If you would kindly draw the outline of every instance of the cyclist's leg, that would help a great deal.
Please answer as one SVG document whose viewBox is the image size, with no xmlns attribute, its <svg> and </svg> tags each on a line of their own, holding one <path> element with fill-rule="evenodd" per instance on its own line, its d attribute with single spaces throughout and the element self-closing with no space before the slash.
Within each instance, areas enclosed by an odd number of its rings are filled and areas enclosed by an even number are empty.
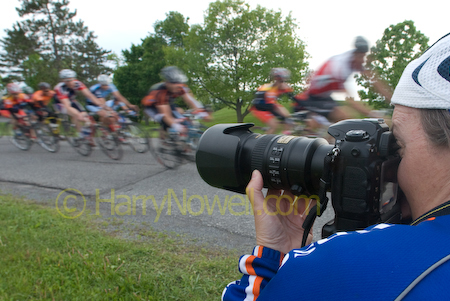
<svg viewBox="0 0 450 301">
<path fill-rule="evenodd" d="M 266 134 L 271 134 L 276 132 L 279 123 L 276 117 L 269 111 L 265 111 L 259 110 L 254 106 L 250 108 L 250 110 L 251 114 L 255 116 L 258 119 L 269 127 L 269 128 L 266 132 Z"/>
<path fill-rule="evenodd" d="M 70 107 L 68 108 L 66 108 L 67 113 L 70 117 L 72 122 L 75 126 L 78 132 L 80 132 L 82 127 L 82 124 L 86 121 L 85 118 L 82 113 L 74 108 Z"/>
<path fill-rule="evenodd" d="M 305 121 L 306 127 L 304 130 L 305 134 L 312 134 L 314 135 L 319 134 L 320 136 L 326 131 L 330 124 L 329 120 L 334 120 L 330 116 L 335 110 L 337 105 L 334 100 L 330 97 L 323 97 L 310 95 L 306 95 L 302 100 L 297 102 L 296 110 L 300 110 L 305 109 L 309 111 L 308 117 Z M 341 113 L 338 108 L 336 111 L 339 115 Z"/>
<path fill-rule="evenodd" d="M 290 118 L 290 114 L 288 110 L 283 106 L 282 105 L 277 103 L 278 104 L 274 104 L 272 112 L 274 116 L 278 117 L 278 119 L 282 121 L 283 125 L 283 129 L 285 133 L 287 133 L 291 131 L 293 127 L 293 122 Z"/>
<path fill-rule="evenodd" d="M 179 132 L 181 133 L 183 137 L 187 135 L 188 131 L 188 129 L 191 125 L 190 120 L 189 120 L 184 116 L 183 115 L 184 111 L 183 109 L 176 106 L 171 106 L 172 112 L 172 117 L 176 120 L 182 120 L 182 121 L 178 123 L 183 127 L 177 127 Z"/>
<path fill-rule="evenodd" d="M 99 117 L 100 122 L 106 127 L 109 127 L 112 131 L 113 129 L 114 132 L 117 127 L 118 116 L 115 112 L 111 110 L 103 109 L 101 107 L 89 105 L 85 107 L 90 111 L 97 114 Z"/>
<path fill-rule="evenodd" d="M 89 122 L 89 117 L 87 113 L 82 107 L 81 105 L 76 102 L 71 102 L 71 106 L 66 108 L 67 112 L 67 113 L 71 118 L 72 122 L 74 123 L 77 130 L 80 134 L 81 137 L 81 131 L 84 124 Z"/>
<path fill-rule="evenodd" d="M 28 130 L 24 130 L 26 131 L 24 132 L 30 139 L 34 141 L 36 138 L 36 134 L 34 130 L 30 127 L 30 124 L 29 119 L 26 112 L 23 110 L 17 105 L 9 109 L 12 118 L 11 119 L 12 128 L 15 129 L 18 127 L 19 123 L 23 125 L 28 127 Z"/>
<path fill-rule="evenodd" d="M 160 123 L 162 119 L 163 115 L 164 114 L 160 114 L 155 107 L 145 107 L 144 110 L 144 114 L 146 114 L 149 118 L 158 123 Z"/>
</svg>

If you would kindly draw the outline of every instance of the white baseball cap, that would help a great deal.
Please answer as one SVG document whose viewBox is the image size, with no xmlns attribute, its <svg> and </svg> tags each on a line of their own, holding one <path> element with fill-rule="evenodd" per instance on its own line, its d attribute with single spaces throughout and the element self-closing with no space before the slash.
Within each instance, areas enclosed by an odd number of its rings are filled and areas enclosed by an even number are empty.
<svg viewBox="0 0 450 301">
<path fill-rule="evenodd" d="M 417 59 L 409 63 L 405 69 L 395 90 L 391 100 L 391 104 L 397 104 L 409 107 L 424 109 L 450 109 L 450 33 L 443 37 L 434 44 Z"/>
</svg>

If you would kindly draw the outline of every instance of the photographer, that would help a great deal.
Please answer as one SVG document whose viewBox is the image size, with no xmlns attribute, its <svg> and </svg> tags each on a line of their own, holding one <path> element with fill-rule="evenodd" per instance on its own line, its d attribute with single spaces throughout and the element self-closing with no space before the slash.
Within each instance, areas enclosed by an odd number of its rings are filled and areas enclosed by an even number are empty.
<svg viewBox="0 0 450 301">
<path fill-rule="evenodd" d="M 299 199 L 293 204 L 294 196 L 280 191 L 268 190 L 266 200 L 262 192 L 263 180 L 260 172 L 254 171 L 246 191 L 253 205 L 257 245 L 252 254 L 241 257 L 238 269 L 244 274 L 241 280 L 228 284 L 223 293 L 222 300 L 314 300 L 403 300 L 449 300 L 450 288 L 447 283 L 450 275 L 450 73 L 450 34 L 438 41 L 418 58 L 407 66 L 392 97 L 392 104 L 395 105 L 392 130 L 399 147 L 398 152 L 402 159 L 398 169 L 398 183 L 408 201 L 402 204 L 403 219 L 409 215 L 414 220 L 410 225 L 396 224 L 380 224 L 358 231 L 338 233 L 301 248 L 301 240 L 304 230 L 302 226 L 308 207 L 307 200 Z M 308 244 L 313 240 L 310 232 Z"/>
</svg>

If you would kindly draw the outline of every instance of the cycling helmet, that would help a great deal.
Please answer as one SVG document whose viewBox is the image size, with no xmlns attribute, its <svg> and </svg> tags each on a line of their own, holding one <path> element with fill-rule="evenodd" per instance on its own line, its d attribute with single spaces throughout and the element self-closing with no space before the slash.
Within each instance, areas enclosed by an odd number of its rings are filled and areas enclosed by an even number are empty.
<svg viewBox="0 0 450 301">
<path fill-rule="evenodd" d="M 22 92 L 20 86 L 18 84 L 14 83 L 10 83 L 8 84 L 7 85 L 7 92 L 10 94 L 20 93 Z"/>
<path fill-rule="evenodd" d="M 68 69 L 64 69 L 59 72 L 59 78 L 62 80 L 73 78 L 77 78 L 75 77 L 77 76 L 75 71 Z"/>
<path fill-rule="evenodd" d="M 38 84 L 39 91 L 40 90 L 42 90 L 51 89 L 51 88 L 50 84 L 49 84 L 45 82 L 42 82 Z"/>
<path fill-rule="evenodd" d="M 34 89 L 28 86 L 24 86 L 26 87 L 22 87 L 24 88 L 22 89 L 25 94 L 30 94 L 34 93 Z"/>
<path fill-rule="evenodd" d="M 289 81 L 291 73 L 290 72 L 290 71 L 285 68 L 273 68 L 270 73 L 270 76 L 272 80 L 276 80 L 276 79 L 284 81 Z"/>
<path fill-rule="evenodd" d="M 357 52 L 365 53 L 368 52 L 369 48 L 369 46 L 367 40 L 361 36 L 357 36 L 355 40 L 354 47 L 355 45 L 356 51 Z"/>
<path fill-rule="evenodd" d="M 167 66 L 169 67 L 164 67 L 161 71 L 161 75 L 166 82 L 173 83 L 186 83 L 188 79 L 187 78 L 186 76 L 178 67 L 174 66 Z"/>
<path fill-rule="evenodd" d="M 107 85 L 111 84 L 111 80 L 109 76 L 104 74 L 102 74 L 98 76 L 98 79 L 97 79 L 100 85 Z"/>
</svg>

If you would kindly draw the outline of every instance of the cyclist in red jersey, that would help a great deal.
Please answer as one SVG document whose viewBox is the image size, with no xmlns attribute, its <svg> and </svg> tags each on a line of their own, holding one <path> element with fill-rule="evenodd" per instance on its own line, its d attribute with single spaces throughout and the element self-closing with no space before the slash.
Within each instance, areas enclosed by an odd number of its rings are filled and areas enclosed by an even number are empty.
<svg viewBox="0 0 450 301">
<path fill-rule="evenodd" d="M 176 97 L 181 97 L 184 102 L 191 108 L 196 110 L 195 114 L 198 114 L 200 118 L 208 119 L 209 115 L 203 108 L 201 104 L 195 99 L 190 90 L 186 85 L 187 78 L 181 70 L 174 66 L 169 66 L 162 69 L 161 72 L 164 82 L 159 83 L 152 86 L 148 95 L 142 99 L 142 104 L 144 107 L 144 111 L 148 116 L 162 125 L 165 130 L 169 129 L 173 131 L 182 133 L 186 132 L 186 128 L 182 123 L 184 120 L 182 109 L 176 106 L 175 101 Z"/>
<path fill-rule="evenodd" d="M 67 113 L 71 117 L 72 121 L 76 126 L 79 132 L 80 131 L 83 123 L 89 123 L 89 118 L 88 114 L 84 108 L 76 99 L 76 92 L 79 91 L 87 98 L 97 105 L 103 108 L 106 107 L 105 103 L 100 100 L 90 92 L 88 88 L 80 81 L 76 79 L 76 73 L 72 70 L 68 69 L 64 69 L 60 71 L 59 75 L 61 82 L 55 86 L 54 91 L 56 92 L 55 97 L 55 106 L 57 110 L 63 113 Z"/>
<path fill-rule="evenodd" d="M 349 51 L 332 57 L 327 61 L 311 76 L 309 89 L 295 96 L 296 101 L 294 111 L 306 110 L 305 109 L 323 116 L 333 122 L 336 122 L 344 119 L 348 119 L 350 116 L 342 110 L 331 96 L 332 92 L 344 92 L 348 93 L 345 83 L 352 73 L 356 72 L 365 73 L 370 73 L 363 68 L 365 56 L 369 49 L 367 41 L 363 37 L 358 36 L 355 41 L 355 49 Z M 390 100 L 392 94 L 390 90 L 384 83 L 377 79 L 373 84 L 375 89 L 387 99 L 385 100 Z M 370 117 L 370 110 L 360 103 L 356 102 L 351 98 L 346 98 L 350 106 L 359 112 Z"/>
<path fill-rule="evenodd" d="M 284 94 L 291 94 L 294 90 L 286 83 L 290 78 L 290 71 L 284 68 L 273 68 L 271 71 L 270 76 L 273 81 L 273 83 L 262 85 L 264 86 L 259 87 L 255 95 L 255 98 L 252 102 L 252 106 L 249 111 L 256 117 L 270 127 L 266 133 L 271 134 L 275 133 L 279 124 L 278 118 L 284 121 L 284 130 L 286 131 L 290 129 L 290 114 L 287 109 L 278 103 L 278 98 Z"/>
</svg>

